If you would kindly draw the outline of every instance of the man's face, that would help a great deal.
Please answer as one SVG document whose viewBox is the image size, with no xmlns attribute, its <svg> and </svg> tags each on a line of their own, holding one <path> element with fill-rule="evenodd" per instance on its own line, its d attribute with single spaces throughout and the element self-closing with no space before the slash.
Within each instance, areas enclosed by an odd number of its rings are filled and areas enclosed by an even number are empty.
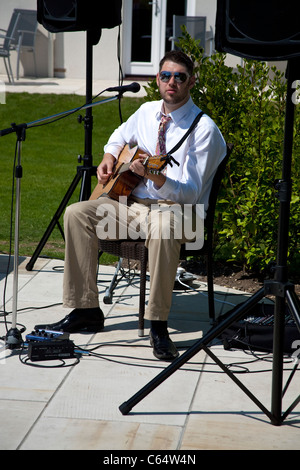
<svg viewBox="0 0 300 470">
<path fill-rule="evenodd" d="M 187 102 L 190 96 L 190 90 L 194 85 L 195 81 L 195 77 L 190 77 L 185 66 L 169 61 L 165 61 L 159 74 L 158 73 L 156 78 L 159 91 L 164 102 L 169 111 L 173 111 Z M 186 77 L 186 81 L 181 81 L 184 76 Z M 176 74 L 180 74 L 178 75 L 176 81 Z M 170 72 L 166 74 L 162 72 Z"/>
</svg>

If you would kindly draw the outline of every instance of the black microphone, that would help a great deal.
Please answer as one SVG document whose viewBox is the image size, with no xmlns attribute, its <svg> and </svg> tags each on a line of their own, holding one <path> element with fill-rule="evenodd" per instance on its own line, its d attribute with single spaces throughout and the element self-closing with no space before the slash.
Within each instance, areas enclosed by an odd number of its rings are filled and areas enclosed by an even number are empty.
<svg viewBox="0 0 300 470">
<path fill-rule="evenodd" d="M 106 91 L 112 92 L 116 92 L 123 93 L 128 91 L 130 92 L 137 93 L 140 89 L 140 85 L 136 82 L 134 82 L 129 85 L 113 87 L 107 88 Z"/>
</svg>

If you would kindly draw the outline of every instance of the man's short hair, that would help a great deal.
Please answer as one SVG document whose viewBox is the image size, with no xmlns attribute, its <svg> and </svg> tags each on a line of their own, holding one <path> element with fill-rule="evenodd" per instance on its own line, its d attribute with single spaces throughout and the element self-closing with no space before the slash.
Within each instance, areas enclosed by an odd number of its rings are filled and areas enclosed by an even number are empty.
<svg viewBox="0 0 300 470">
<path fill-rule="evenodd" d="M 179 50 L 170 50 L 172 51 L 167 52 L 163 58 L 161 60 L 159 66 L 159 70 L 161 71 L 163 66 L 166 61 L 171 61 L 185 66 L 190 76 L 193 76 L 194 70 L 194 64 L 190 57 L 186 55 L 186 54 Z"/>
</svg>

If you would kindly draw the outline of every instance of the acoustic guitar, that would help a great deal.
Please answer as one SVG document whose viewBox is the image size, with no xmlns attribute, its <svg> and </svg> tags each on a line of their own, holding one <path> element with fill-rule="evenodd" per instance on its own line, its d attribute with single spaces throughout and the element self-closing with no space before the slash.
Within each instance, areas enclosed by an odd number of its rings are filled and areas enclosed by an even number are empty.
<svg viewBox="0 0 300 470">
<path fill-rule="evenodd" d="M 140 182 L 144 178 L 130 171 L 129 169 L 131 162 L 140 157 L 140 154 L 145 154 L 145 152 L 138 148 L 138 146 L 131 148 L 126 144 L 119 156 L 113 171 L 113 173 L 105 184 L 98 183 L 95 188 L 90 197 L 90 200 L 98 199 L 101 195 L 105 194 L 114 199 L 118 200 L 120 196 L 125 196 L 129 197 L 133 190 Z M 158 156 L 148 156 L 144 161 L 145 171 L 149 173 L 156 174 L 160 174 L 169 163 L 171 166 L 174 161 L 178 166 L 178 162 L 169 155 L 160 155 Z"/>
</svg>

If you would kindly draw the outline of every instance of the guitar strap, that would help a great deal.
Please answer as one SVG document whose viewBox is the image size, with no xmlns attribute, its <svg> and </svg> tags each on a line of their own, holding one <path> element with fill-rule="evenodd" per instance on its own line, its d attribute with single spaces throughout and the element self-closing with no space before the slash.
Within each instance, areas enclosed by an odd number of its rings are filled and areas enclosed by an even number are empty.
<svg viewBox="0 0 300 470">
<path fill-rule="evenodd" d="M 190 127 L 186 133 L 178 143 L 174 146 L 170 152 L 168 152 L 168 155 L 170 155 L 178 150 L 185 140 L 195 127 L 203 115 L 204 113 L 202 110 L 196 117 Z"/>
</svg>

